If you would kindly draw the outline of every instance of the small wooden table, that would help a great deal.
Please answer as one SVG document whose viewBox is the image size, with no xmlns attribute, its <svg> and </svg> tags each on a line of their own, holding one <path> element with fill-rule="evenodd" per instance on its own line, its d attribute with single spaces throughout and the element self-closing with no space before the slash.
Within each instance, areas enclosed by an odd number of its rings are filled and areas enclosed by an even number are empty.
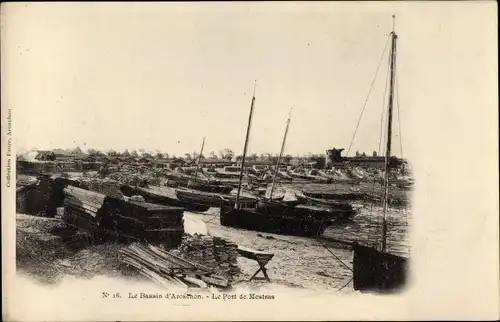
<svg viewBox="0 0 500 322">
<path fill-rule="evenodd" d="M 274 254 L 272 253 L 254 250 L 254 249 L 238 246 L 238 253 L 243 257 L 254 260 L 259 264 L 259 268 L 248 281 L 252 281 L 256 277 L 258 273 L 262 271 L 263 274 L 267 281 L 270 282 L 270 278 L 267 274 L 267 271 L 265 267 L 269 261 L 273 258 Z"/>
</svg>

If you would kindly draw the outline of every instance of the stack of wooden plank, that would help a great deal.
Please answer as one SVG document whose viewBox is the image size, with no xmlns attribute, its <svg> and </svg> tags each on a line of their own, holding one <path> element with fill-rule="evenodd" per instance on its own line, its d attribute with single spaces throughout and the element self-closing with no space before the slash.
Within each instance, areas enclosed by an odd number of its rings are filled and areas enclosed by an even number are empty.
<svg viewBox="0 0 500 322">
<path fill-rule="evenodd" d="M 211 285 L 221 288 L 226 288 L 230 286 L 229 282 L 226 278 L 214 274 L 212 269 L 203 265 L 186 260 L 170 252 L 161 249 L 150 244 L 146 245 L 136 243 L 119 251 L 122 255 L 122 262 L 131 266 L 138 270 L 143 275 L 149 278 L 160 285 L 168 288 L 172 286 L 193 287 L 198 287 L 205 288 Z"/>
<path fill-rule="evenodd" d="M 218 237 L 214 237 L 214 241 L 216 250 L 216 258 L 221 268 L 231 276 L 237 275 L 241 272 L 238 266 L 237 261 L 237 257 L 239 256 L 238 249 L 238 245 L 230 241 Z"/>
<path fill-rule="evenodd" d="M 143 202 L 128 200 L 121 200 L 108 197 L 104 207 L 108 215 L 105 221 L 107 223 L 106 227 L 114 227 L 120 231 L 130 233 L 142 240 L 151 242 L 162 241 L 167 247 L 177 247 L 181 242 L 184 231 L 183 208 L 169 206 L 159 205 Z"/>
<path fill-rule="evenodd" d="M 102 213 L 101 209 L 102 209 L 106 196 L 106 195 L 72 186 L 68 186 L 63 189 L 64 195 L 64 207 L 63 220 L 69 225 L 82 230 L 94 233 L 100 232 L 99 222 L 100 218 L 99 217 Z"/>
<path fill-rule="evenodd" d="M 137 201 L 119 199 L 95 192 L 71 186 L 64 188 L 65 197 L 64 206 L 64 221 L 78 228 L 109 236 L 119 237 L 128 240 L 140 240 L 150 242 L 161 242 L 170 247 L 177 247 L 180 243 L 184 234 L 183 215 L 184 208 L 158 205 Z"/>
<path fill-rule="evenodd" d="M 25 185 L 16 187 L 16 213 L 30 213 L 30 208 L 29 210 L 30 202 L 30 194 L 31 196 L 33 190 L 36 189 L 36 183 L 29 185 Z"/>
<path fill-rule="evenodd" d="M 23 213 L 48 216 L 53 216 L 55 212 L 51 214 L 51 191 L 50 178 L 46 175 L 40 175 L 34 183 L 22 184 L 16 187 L 16 211 L 19 213 Z"/>
<path fill-rule="evenodd" d="M 56 216 L 58 207 L 62 207 L 64 203 L 64 194 L 63 190 L 67 185 L 79 186 L 78 180 L 71 178 L 58 175 L 52 175 L 48 180 L 47 194 L 48 194 L 46 209 L 47 214 L 51 216 Z"/>
<path fill-rule="evenodd" d="M 80 186 L 86 189 L 104 194 L 111 197 L 120 199 L 124 199 L 124 196 L 120 189 L 121 184 L 118 182 L 110 179 L 106 179 L 102 180 L 103 179 L 87 178 L 82 178 L 80 181 Z"/>
<path fill-rule="evenodd" d="M 205 236 L 196 234 L 194 235 L 185 235 L 179 250 L 180 256 L 188 259 L 194 262 L 202 264 L 215 270 L 217 273 L 230 279 L 241 272 L 237 264 L 238 250 L 238 246 L 235 244 L 222 238 L 217 237 Z"/>
</svg>

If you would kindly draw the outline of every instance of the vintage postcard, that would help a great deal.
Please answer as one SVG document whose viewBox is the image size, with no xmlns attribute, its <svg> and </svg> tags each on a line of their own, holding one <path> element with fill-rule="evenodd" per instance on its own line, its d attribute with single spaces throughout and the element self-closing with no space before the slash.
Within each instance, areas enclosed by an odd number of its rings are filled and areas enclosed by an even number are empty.
<svg viewBox="0 0 500 322">
<path fill-rule="evenodd" d="M 497 16 L 495 2 L 307 2 L 49 3 L 3 3 L 1 8 L 2 150 L 2 314 L 5 321 L 288 320 L 376 320 L 499 319 L 498 114 Z"/>
</svg>

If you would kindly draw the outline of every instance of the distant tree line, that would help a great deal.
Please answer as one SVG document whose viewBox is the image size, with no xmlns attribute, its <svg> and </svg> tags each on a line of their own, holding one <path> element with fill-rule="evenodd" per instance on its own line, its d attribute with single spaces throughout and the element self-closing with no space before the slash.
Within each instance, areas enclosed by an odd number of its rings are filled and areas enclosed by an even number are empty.
<svg viewBox="0 0 500 322">
<path fill-rule="evenodd" d="M 81 155 L 85 154 L 92 157 L 128 157 L 137 158 L 139 157 L 153 159 L 165 159 L 176 158 L 175 154 L 171 154 L 157 150 L 154 152 L 143 149 L 133 150 L 129 151 L 128 148 L 121 152 L 112 149 L 105 151 L 93 148 L 87 149 L 86 153 L 79 147 L 71 149 L 55 149 L 51 151 L 44 151 L 39 153 L 39 159 L 54 159 L 56 154 L 68 154 Z M 293 155 L 287 154 L 282 157 L 282 163 L 287 164 L 293 163 L 298 165 L 313 162 L 317 164 L 317 167 L 324 167 L 325 163 L 325 154 L 318 154 L 308 153 L 301 155 Z M 242 155 L 237 155 L 230 149 L 223 149 L 216 152 L 213 151 L 201 156 L 202 159 L 210 159 L 229 160 L 238 162 L 242 160 Z M 263 153 L 259 154 L 255 153 L 251 153 L 247 155 L 246 161 L 256 161 L 277 162 L 279 154 Z M 195 161 L 200 157 L 199 153 L 194 152 L 192 153 L 185 153 L 181 158 L 185 160 Z M 362 155 L 357 152 L 356 155 Z"/>
</svg>

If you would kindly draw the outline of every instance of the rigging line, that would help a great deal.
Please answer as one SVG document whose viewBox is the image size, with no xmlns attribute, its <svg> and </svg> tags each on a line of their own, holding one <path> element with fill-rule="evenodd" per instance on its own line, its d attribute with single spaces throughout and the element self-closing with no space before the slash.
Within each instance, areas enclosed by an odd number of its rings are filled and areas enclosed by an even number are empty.
<svg viewBox="0 0 500 322">
<path fill-rule="evenodd" d="M 390 64 L 388 64 L 387 67 L 385 86 L 383 97 L 382 108 L 380 123 L 380 129 L 378 155 L 382 155 L 383 151 L 383 138 L 385 138 L 384 127 L 384 122 L 385 108 L 387 96 L 387 92 L 389 80 Z M 377 236 L 377 228 L 381 224 L 379 216 L 377 216 L 376 223 L 372 230 L 376 233 L 373 235 Z M 376 176 L 374 176 L 372 187 L 372 195 L 374 195 L 375 191 L 376 180 Z M 370 208 L 370 218 L 373 214 L 373 208 L 375 204 L 371 203 Z M 386 120 L 387 123 L 387 117 Z"/>
<path fill-rule="evenodd" d="M 205 221 L 206 220 L 202 220 L 206 223 L 210 223 L 215 219 L 218 214 L 216 212 L 210 219 Z"/>
<path fill-rule="evenodd" d="M 369 234 L 371 230 L 374 234 L 372 235 L 376 236 L 378 234 L 377 230 L 381 223 L 380 216 L 376 216 L 375 221 L 376 225 L 372 225 L 374 226 L 370 229 L 369 230 Z M 377 178 L 376 174 L 373 178 L 372 183 L 372 193 L 371 191 L 372 196 L 375 195 L 375 187 L 377 182 Z M 371 219 L 373 216 L 374 202 L 371 202 L 370 205 L 370 211 L 369 213 Z"/>
<path fill-rule="evenodd" d="M 336 291 L 341 291 L 343 289 L 351 283 L 352 280 L 353 282 L 353 277 L 351 277 L 346 284 L 345 284 Z"/>
<path fill-rule="evenodd" d="M 398 120 L 398 130 L 399 134 L 400 146 L 401 159 L 405 160 L 404 159 L 403 149 L 402 138 L 402 133 L 400 115 L 400 109 L 399 90 L 398 81 L 397 66 L 395 66 L 395 79 L 396 99 L 397 108 Z M 408 215 L 406 209 L 404 209 L 405 223 L 407 227 L 408 225 Z"/>
<path fill-rule="evenodd" d="M 388 139 L 388 135 L 387 131 L 383 131 L 382 140 L 381 156 L 385 156 L 387 147 L 382 143 L 386 143 Z M 385 120 L 384 129 L 387 129 L 388 127 L 389 119 L 388 115 L 388 111 L 385 111 Z M 384 170 L 384 174 L 385 176 L 385 172 Z"/>
<path fill-rule="evenodd" d="M 353 272 L 353 269 L 346 264 L 337 256 L 325 245 L 324 245 L 320 239 L 315 239 L 318 240 L 321 245 L 338 261 L 345 267 L 352 272 Z"/>
<path fill-rule="evenodd" d="M 388 46 L 389 40 L 390 39 L 389 35 L 386 42 L 382 55 L 379 62 L 372 82 L 367 96 L 364 103 L 363 108 L 360 115 L 354 132 L 347 152 L 346 156 L 348 156 L 351 148 L 361 120 L 363 114 L 366 108 L 368 100 L 373 89 L 382 61 Z"/>
<path fill-rule="evenodd" d="M 404 159 L 403 154 L 402 135 L 401 125 L 400 116 L 400 111 L 399 94 L 399 90 L 397 72 L 397 67 L 395 71 L 396 77 L 395 76 L 396 90 L 396 96 L 398 116 L 398 125 L 400 144 L 401 154 L 401 158 Z"/>
<path fill-rule="evenodd" d="M 337 256 L 323 243 L 319 237 L 320 237 L 320 231 L 322 230 L 325 220 L 323 219 L 321 223 L 321 225 L 316 234 L 317 238 L 315 238 L 331 255 L 345 267 L 352 272 L 353 272 L 353 269 L 346 264 Z"/>
<path fill-rule="evenodd" d="M 387 141 L 388 139 L 388 135 L 387 131 L 382 131 L 381 134 L 381 142 L 380 140 L 381 146 L 381 154 L 379 154 L 383 156 L 386 154 L 386 150 L 387 148 L 383 143 Z M 383 113 L 385 113 L 385 124 L 384 129 L 387 129 L 389 121 L 388 113 L 389 112 L 384 109 Z M 380 217 L 382 216 L 377 216 L 377 225 L 376 229 L 381 227 L 383 220 L 384 219 Z M 382 180 L 384 181 L 386 177 L 388 174 L 384 171 L 383 170 Z M 386 103 L 387 98 L 388 97 L 384 96 L 384 108 Z M 383 209 L 383 197 L 381 200 L 382 205 L 381 206 Z M 390 62 L 389 61 L 388 67 L 390 71 Z M 382 181 L 382 188 L 384 184 Z M 390 56 L 389 59 L 390 60 Z"/>
</svg>

